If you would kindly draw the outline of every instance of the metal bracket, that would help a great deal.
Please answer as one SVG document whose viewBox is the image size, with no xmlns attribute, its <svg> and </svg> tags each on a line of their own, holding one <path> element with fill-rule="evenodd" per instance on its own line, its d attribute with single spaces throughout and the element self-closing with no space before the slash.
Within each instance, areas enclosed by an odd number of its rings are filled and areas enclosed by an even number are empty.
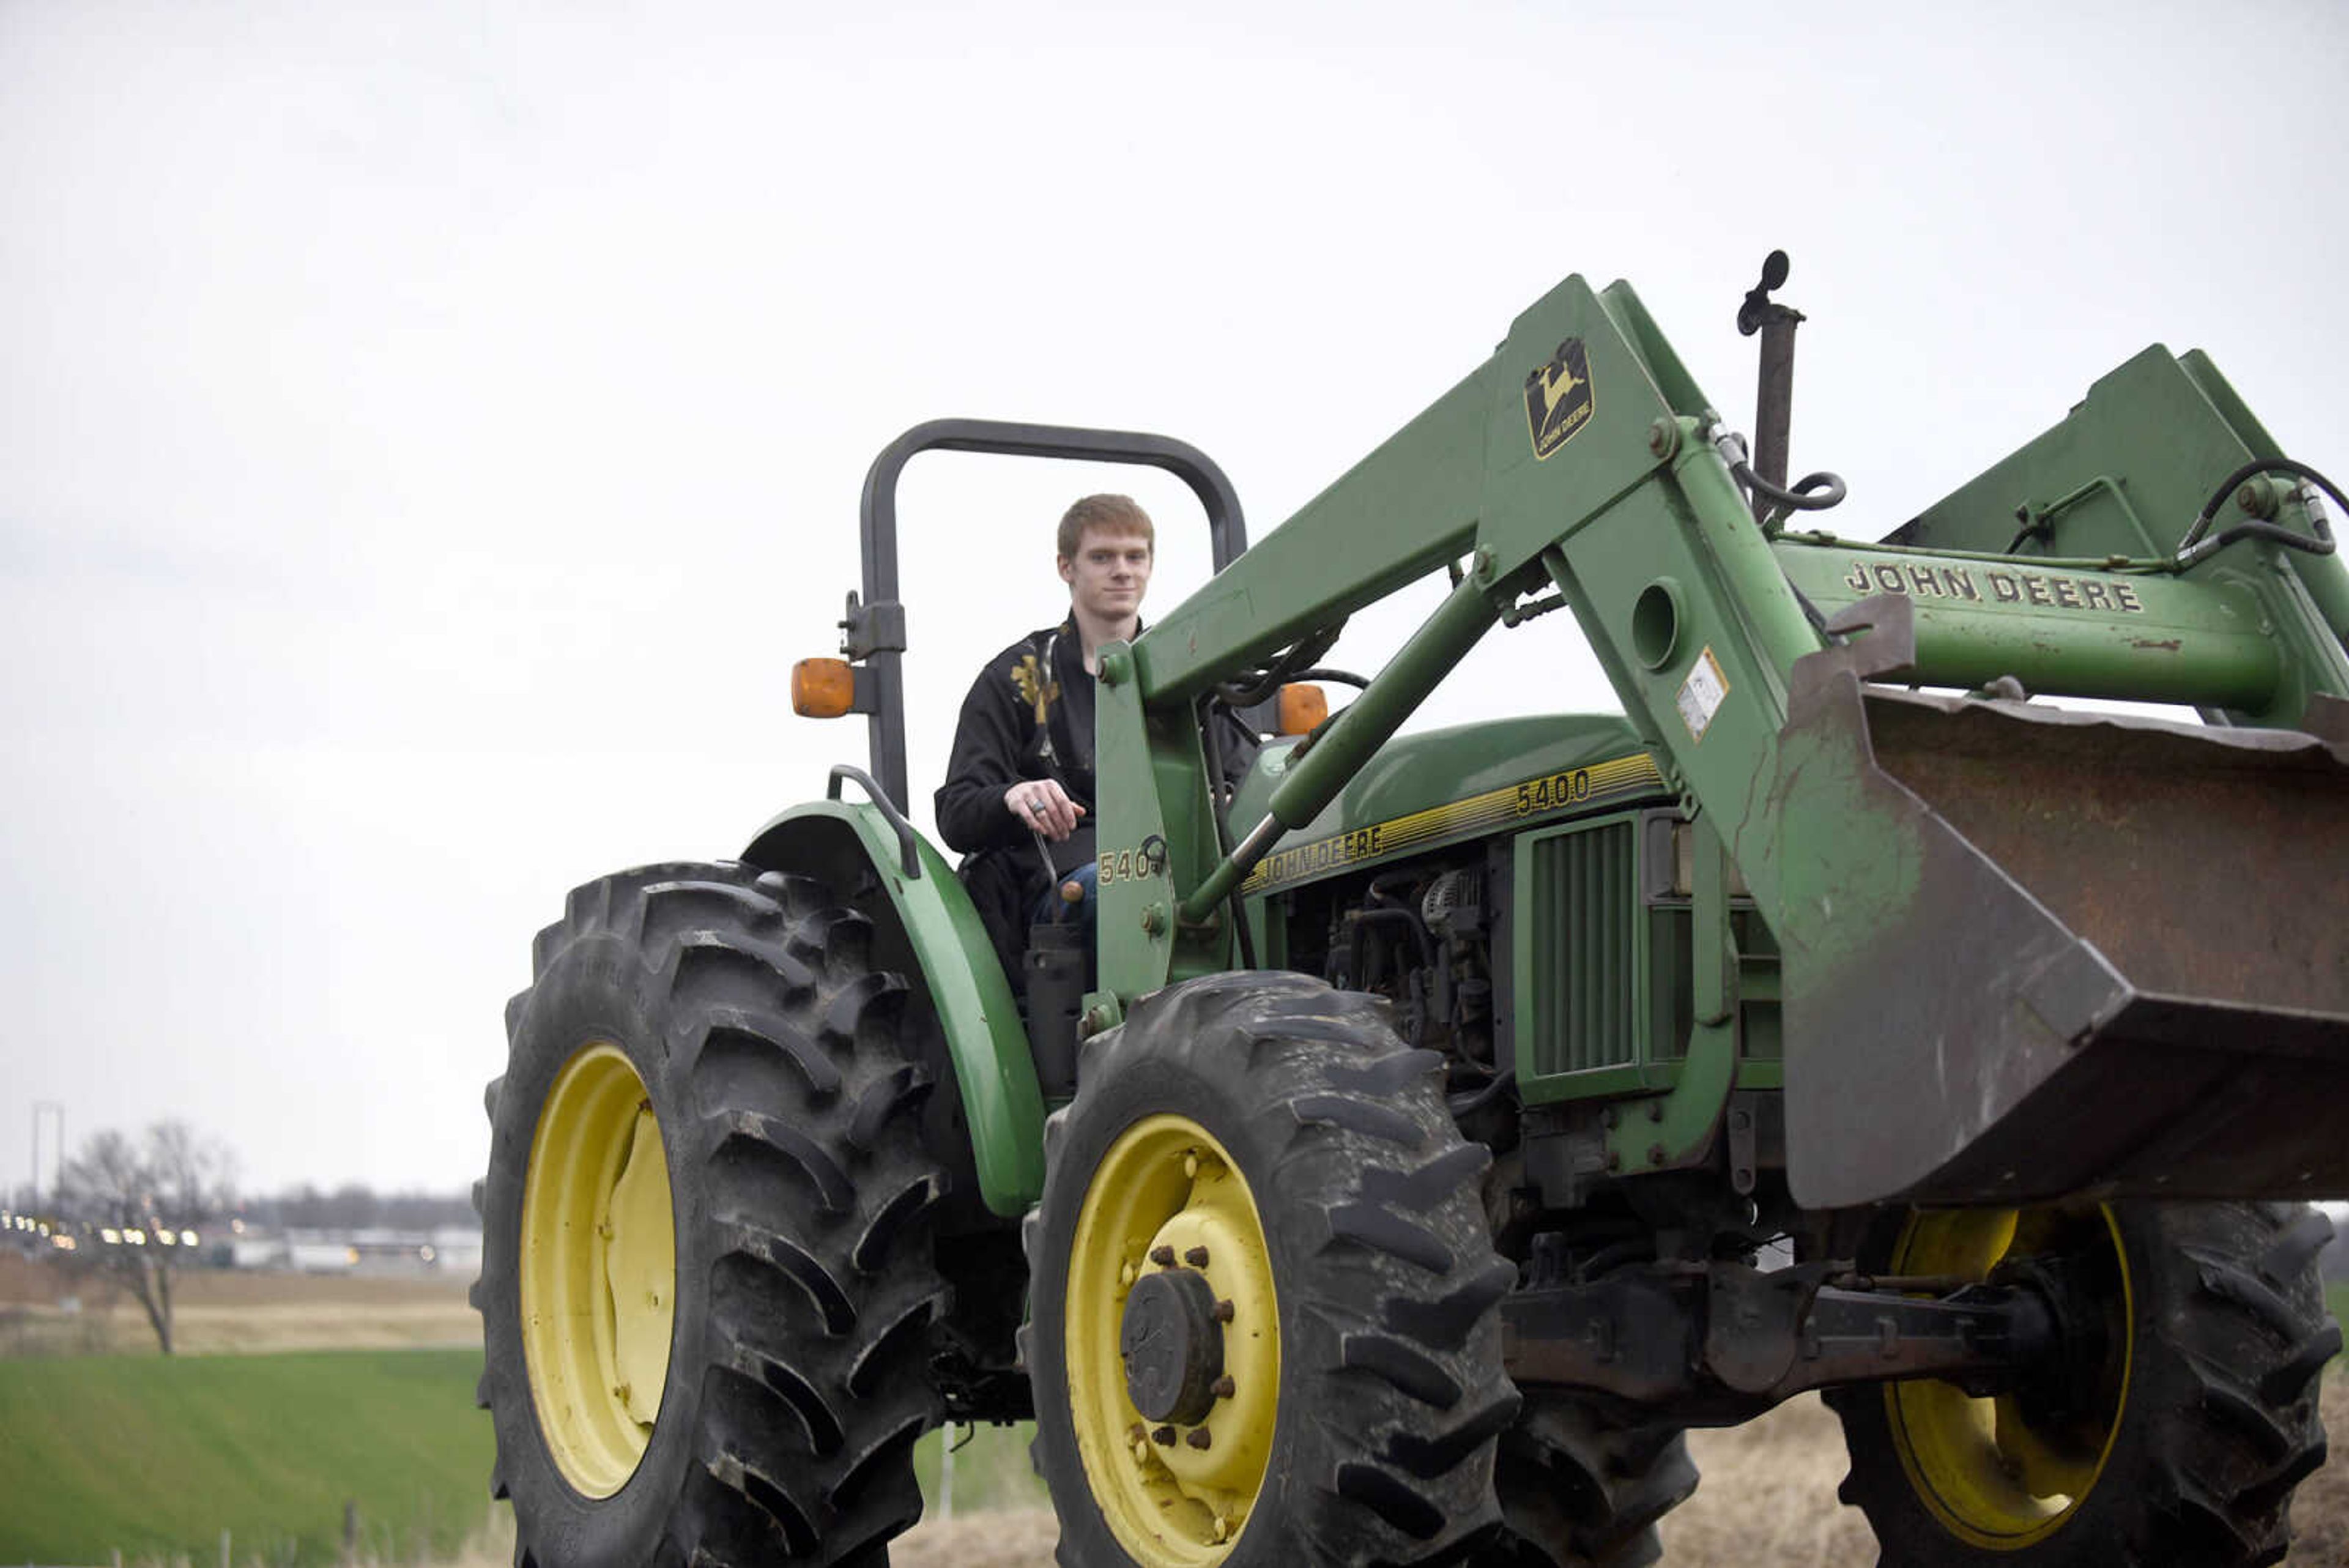
<svg viewBox="0 0 2349 1568">
<path fill-rule="evenodd" d="M 1847 670 L 1861 682 L 1913 673 L 1917 658 L 1914 604 L 1906 594 L 1884 593 L 1851 603 L 1827 620 L 1824 629 L 1831 640 L 1828 647 L 1795 659 L 1790 672 L 1790 690 L 1823 689 L 1834 674 Z"/>
<path fill-rule="evenodd" d="M 846 597 L 846 613 L 838 624 L 843 631 L 841 652 L 851 660 L 862 660 L 879 651 L 905 651 L 907 647 L 905 614 L 903 603 L 892 600 L 877 601 L 869 605 L 861 603 L 859 593 L 851 589 Z"/>
<path fill-rule="evenodd" d="M 1758 1153 L 1755 1111 L 1753 1103 L 1754 1096 L 1733 1096 L 1726 1119 L 1731 1183 L 1733 1189 L 1742 1196 L 1750 1195 L 1755 1187 Z"/>
</svg>

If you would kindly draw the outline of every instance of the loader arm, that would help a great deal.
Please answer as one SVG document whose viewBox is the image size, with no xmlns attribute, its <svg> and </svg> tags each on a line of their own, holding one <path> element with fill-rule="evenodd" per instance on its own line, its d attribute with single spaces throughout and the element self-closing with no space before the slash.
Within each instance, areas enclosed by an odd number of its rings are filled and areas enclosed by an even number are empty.
<svg viewBox="0 0 2349 1568">
<path fill-rule="evenodd" d="M 1478 639 L 1532 595 L 1562 594 L 1664 779 L 1724 855 L 1784 950 L 1792 1176 L 1805 1202 L 2028 1197 L 1990 1152 L 2128 1084 L 2132 1052 L 2158 1049 L 2178 1094 L 2116 1126 L 2063 1180 L 2116 1191 L 2154 1179 L 2148 1150 L 2162 1150 L 2171 1191 L 2260 1192 L 2349 1187 L 2338 1129 L 2274 1141 L 2264 1161 L 2179 1145 L 2190 1097 L 2257 1054 L 2257 1039 L 2289 1039 L 2248 1104 L 2349 1087 L 2349 935 L 2323 917 L 2349 869 L 2349 578 L 2298 489 L 2253 480 L 2240 504 L 2274 535 L 2182 556 L 2178 549 L 2213 483 L 2276 449 L 2205 358 L 2151 349 L 2106 379 L 2062 424 L 1879 544 L 1764 528 L 1732 474 L 1718 421 L 1626 283 L 1598 292 L 1571 276 L 1518 317 L 1494 356 L 1136 642 L 1102 658 L 1102 986 L 1087 1016 L 1097 1031 L 1143 992 L 1232 963 L 1231 889 L 1283 834 L 1309 824 Z M 1190 711 L 1201 695 L 1444 564 L 1468 565 L 1444 602 L 1350 706 L 1286 759 L 1265 815 L 1218 842 Z M 2190 703 L 2230 728 L 2157 727 L 2117 745 L 2104 727 L 2043 723 L 2044 708 L 1992 697 L 1952 703 L 1979 767 L 1942 771 L 1963 799 L 1930 799 L 1927 765 L 1887 772 L 1869 720 L 1882 682 L 1976 689 L 2005 677 L 2032 692 Z M 2189 939 L 2146 942 L 2136 910 L 2189 910 L 2223 879 L 2201 875 L 2185 893 L 2167 868 L 2238 852 L 2246 819 L 2288 824 L 2290 849 L 2246 865 L 2225 908 L 2199 907 L 2219 929 L 2254 906 L 2279 911 L 2270 961 L 2211 966 Z M 1690 1062 L 1721 1059 L 1735 981 L 1722 874 L 1699 870 L 1698 1032 Z M 1845 1103 L 1854 1086 L 1902 1097 L 1914 1115 L 1867 1122 Z M 1955 730 L 1903 715 L 1905 754 L 1935 759 Z M 2042 759 L 2034 790 L 2006 790 L 2000 763 L 2016 749 Z M 2099 824 L 2126 816 L 2135 860 L 2097 856 Z M 1886 984 L 1922 953 L 1943 971 L 1931 986 Z M 1720 1071 L 1683 1077 L 1683 1098 L 1721 1094 Z"/>
<path fill-rule="evenodd" d="M 1137 847 L 1161 838 L 1168 850 L 1160 872 L 1104 884 L 1103 986 L 1128 999 L 1173 978 L 1224 966 L 1228 931 L 1203 917 L 1242 872 L 1203 836 L 1206 784 L 1185 726 L 1166 722 L 1211 686 L 1464 555 L 1473 568 L 1447 603 L 1318 742 L 1274 796 L 1272 835 L 1304 825 L 1513 602 L 1552 583 L 1564 594 L 1630 718 L 1671 782 L 1713 813 L 1757 897 L 1766 897 L 1772 857 L 1764 837 L 1747 837 L 1749 784 L 1770 771 L 1792 661 L 1821 645 L 1719 456 L 1694 436 L 1705 410 L 1701 395 L 1625 283 L 1599 294 L 1572 276 L 1519 317 L 1493 357 L 1104 667 L 1101 766 L 1119 775 L 1104 815 L 1105 844 Z M 1722 699 L 1692 693 L 1706 708 L 1702 737 L 1685 728 L 1681 694 L 1697 660 L 1721 678 Z M 1659 658 L 1643 661 L 1632 619 L 1645 603 L 1640 624 L 1667 639 Z"/>
</svg>

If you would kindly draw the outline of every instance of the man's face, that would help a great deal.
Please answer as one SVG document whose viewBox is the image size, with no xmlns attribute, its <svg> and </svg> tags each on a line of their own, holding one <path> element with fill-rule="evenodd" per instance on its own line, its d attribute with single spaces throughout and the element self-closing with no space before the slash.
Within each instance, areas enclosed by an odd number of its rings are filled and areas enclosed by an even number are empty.
<svg viewBox="0 0 2349 1568">
<path fill-rule="evenodd" d="M 1090 616 L 1115 622 L 1136 614 L 1153 569 L 1152 545 L 1140 534 L 1088 527 L 1080 535 L 1076 555 L 1059 559 L 1059 574 L 1071 587 L 1073 604 Z"/>
</svg>

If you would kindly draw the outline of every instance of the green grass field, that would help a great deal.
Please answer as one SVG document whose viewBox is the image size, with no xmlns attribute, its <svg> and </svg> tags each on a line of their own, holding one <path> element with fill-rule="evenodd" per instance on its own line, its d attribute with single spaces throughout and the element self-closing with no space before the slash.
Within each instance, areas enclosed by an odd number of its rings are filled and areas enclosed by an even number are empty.
<svg viewBox="0 0 2349 1568">
<path fill-rule="evenodd" d="M 358 1504 L 362 1555 L 375 1563 L 443 1562 L 485 1521 L 492 1443 L 487 1418 L 471 1407 L 478 1351 L 402 1350 L 184 1357 L 112 1356 L 0 1362 L 0 1563 L 104 1564 L 117 1549 L 127 1565 L 183 1559 L 205 1568 L 217 1562 L 221 1531 L 229 1530 L 237 1567 L 299 1568 L 337 1561 L 345 1501 Z M 1027 1459 L 1030 1428 L 958 1429 L 953 1494 L 956 1514 L 1044 1506 Z M 940 1436 L 933 1432 L 916 1449 L 916 1469 L 934 1520 L 940 1501 Z M 2349 1325 L 2349 1283 L 2327 1286 L 2328 1307 Z"/>
<path fill-rule="evenodd" d="M 361 1553 L 379 1563 L 444 1559 L 486 1517 L 492 1441 L 487 1416 L 472 1407 L 481 1357 L 477 1350 L 343 1352 L 175 1358 L 114 1356 L 0 1362 L 0 1563 L 100 1564 L 119 1549 L 126 1564 L 185 1557 L 206 1568 L 219 1561 L 221 1531 L 229 1530 L 234 1563 L 284 1568 L 337 1561 L 346 1500 L 357 1503 Z"/>
</svg>

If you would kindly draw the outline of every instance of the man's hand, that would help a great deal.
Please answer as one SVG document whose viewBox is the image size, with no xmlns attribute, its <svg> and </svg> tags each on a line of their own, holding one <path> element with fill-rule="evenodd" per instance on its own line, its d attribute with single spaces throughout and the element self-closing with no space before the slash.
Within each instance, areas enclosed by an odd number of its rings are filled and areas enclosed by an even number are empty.
<svg viewBox="0 0 2349 1568">
<path fill-rule="evenodd" d="M 1019 821 L 1057 843 L 1068 839 L 1085 810 L 1071 801 L 1057 781 L 1048 780 L 1023 780 L 1004 792 L 1004 805 Z"/>
</svg>

